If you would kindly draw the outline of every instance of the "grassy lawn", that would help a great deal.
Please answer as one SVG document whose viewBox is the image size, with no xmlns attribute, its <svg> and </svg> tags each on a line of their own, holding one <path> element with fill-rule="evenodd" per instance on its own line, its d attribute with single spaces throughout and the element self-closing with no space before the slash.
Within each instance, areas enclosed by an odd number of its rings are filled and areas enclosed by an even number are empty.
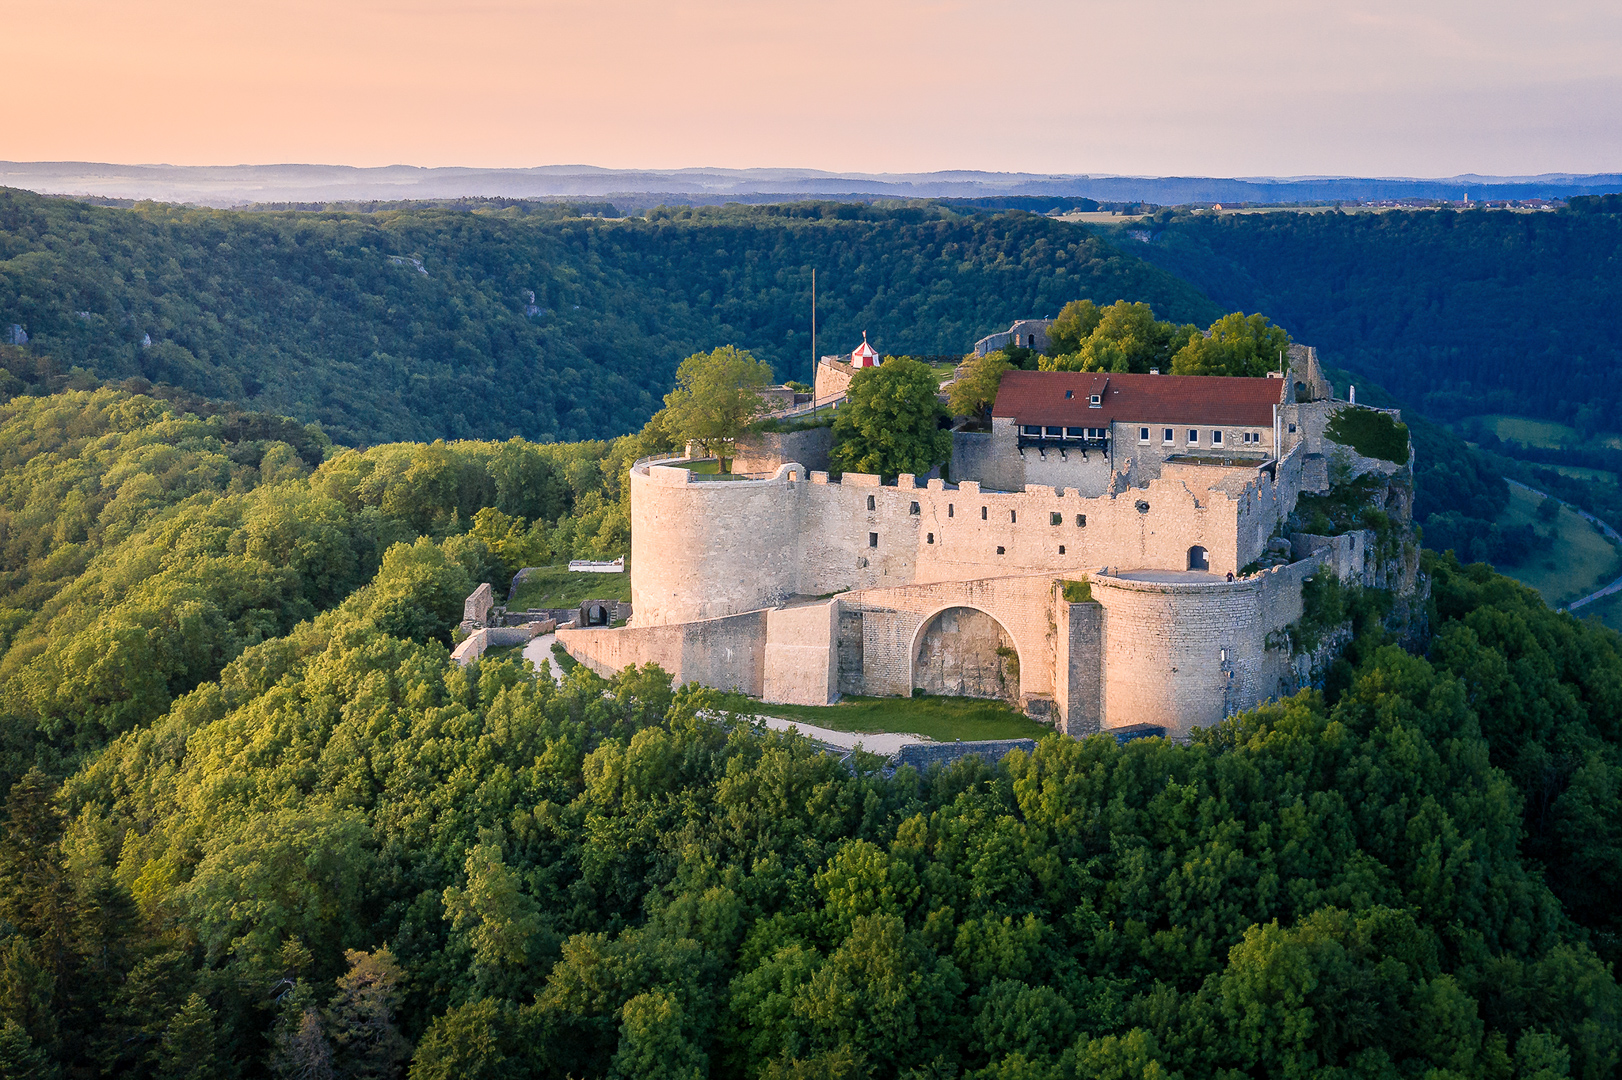
<svg viewBox="0 0 1622 1080">
<path fill-rule="evenodd" d="M 1557 536 L 1552 548 L 1536 553 L 1522 566 L 1500 568 L 1501 572 L 1537 590 L 1552 607 L 1577 599 L 1619 576 L 1617 550 L 1584 519 L 1563 505 L 1555 524 Z M 1535 515 L 1540 498 L 1515 485 L 1510 485 L 1510 503 L 1498 521 L 1500 525 L 1512 526 L 1531 524 L 1542 532 L 1548 529 Z"/>
<path fill-rule="evenodd" d="M 506 605 L 510 611 L 521 611 L 533 608 L 556 608 L 573 607 L 589 599 L 630 601 L 629 572 L 611 574 L 603 573 L 570 572 L 565 565 L 545 568 L 534 574 L 520 586 L 517 594 Z"/>
<path fill-rule="evenodd" d="M 1557 448 L 1564 443 L 1575 443 L 1579 441 L 1576 429 L 1560 423 L 1502 414 L 1487 414 L 1470 418 L 1492 431 L 1502 440 L 1519 442 L 1531 447 Z"/>
<path fill-rule="evenodd" d="M 834 706 L 769 705 L 741 698 L 737 710 L 789 719 L 837 731 L 864 734 L 885 732 L 916 734 L 940 742 L 1025 738 L 1039 739 L 1054 732 L 1052 727 L 1032 720 L 999 701 L 955 697 L 879 698 L 848 696 Z"/>
<path fill-rule="evenodd" d="M 1607 470 L 1576 466 L 1562 465 L 1548 466 L 1562 475 L 1590 481 L 1615 482 L 1616 474 Z"/>
</svg>

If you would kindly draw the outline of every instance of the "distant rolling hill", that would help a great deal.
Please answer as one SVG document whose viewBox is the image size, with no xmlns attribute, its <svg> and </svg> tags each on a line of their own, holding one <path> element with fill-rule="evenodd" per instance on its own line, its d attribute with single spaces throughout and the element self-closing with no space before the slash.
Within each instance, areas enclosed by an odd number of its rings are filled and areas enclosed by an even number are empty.
<svg viewBox="0 0 1622 1080">
<path fill-rule="evenodd" d="M 728 342 L 753 349 L 785 379 L 810 375 L 810 271 L 818 269 L 819 344 L 824 352 L 848 351 L 866 333 L 886 353 L 961 354 L 979 337 L 1025 316 L 1054 314 L 1072 298 L 1148 300 L 1162 317 L 1204 324 L 1221 313 L 1198 289 L 1073 225 L 1021 212 L 960 214 L 935 206 L 876 207 L 829 203 L 681 210 L 628 219 L 580 217 L 571 205 L 494 203 L 477 210 L 410 208 L 373 213 L 231 212 L 152 204 L 116 209 L 0 188 L 0 329 L 16 323 L 29 335 L 28 348 L 106 379 L 144 378 L 321 424 L 337 442 L 458 437 L 601 438 L 636 429 L 657 409 L 683 356 Z"/>
</svg>

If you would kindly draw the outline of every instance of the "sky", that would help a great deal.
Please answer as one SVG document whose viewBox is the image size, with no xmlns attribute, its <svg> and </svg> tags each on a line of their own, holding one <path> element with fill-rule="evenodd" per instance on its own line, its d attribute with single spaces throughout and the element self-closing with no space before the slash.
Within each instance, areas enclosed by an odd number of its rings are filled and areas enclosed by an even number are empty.
<svg viewBox="0 0 1622 1080">
<path fill-rule="evenodd" d="M 864 173 L 972 169 L 1076 174 L 1450 176 L 1622 171 L 1622 11 L 1619 0 L 1327 2 L 1148 0 L 801 0 L 653 2 L 632 0 L 0 0 L 5 42 L 0 88 L 0 159 L 199 165 L 287 163 L 507 167 L 582 163 L 614 168 L 793 167 Z"/>
</svg>

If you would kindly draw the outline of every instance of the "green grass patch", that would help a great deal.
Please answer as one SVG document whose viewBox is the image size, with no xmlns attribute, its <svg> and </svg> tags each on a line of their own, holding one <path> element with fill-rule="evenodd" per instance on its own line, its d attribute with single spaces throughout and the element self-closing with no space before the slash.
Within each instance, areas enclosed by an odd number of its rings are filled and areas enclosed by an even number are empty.
<svg viewBox="0 0 1622 1080">
<path fill-rule="evenodd" d="M 834 706 L 768 705 L 749 699 L 739 699 L 737 711 L 798 721 L 832 730 L 861 734 L 888 733 L 915 734 L 940 742 L 1025 738 L 1039 739 L 1054 732 L 1052 727 L 1030 719 L 1001 701 L 961 697 L 884 698 L 849 696 Z"/>
<path fill-rule="evenodd" d="M 1535 553 L 1524 565 L 1500 568 L 1500 572 L 1537 590 L 1551 607 L 1575 600 L 1601 587 L 1622 574 L 1617 549 L 1587 521 L 1564 504 L 1552 525 L 1539 518 L 1536 512 L 1543 498 L 1511 483 L 1509 504 L 1497 521 L 1502 526 L 1532 525 L 1542 533 L 1553 527 L 1556 534 L 1552 547 Z"/>
<path fill-rule="evenodd" d="M 1335 413 L 1326 430 L 1328 437 L 1336 442 L 1350 447 L 1362 456 L 1388 461 L 1399 465 L 1407 463 L 1409 454 L 1409 437 L 1407 427 L 1394 419 L 1390 414 L 1363 408 L 1345 408 Z"/>
<path fill-rule="evenodd" d="M 588 599 L 631 601 L 629 572 L 611 574 L 601 573 L 570 572 L 565 565 L 541 568 L 522 584 L 506 606 L 511 612 L 531 609 L 575 607 Z"/>
<path fill-rule="evenodd" d="M 1090 582 L 1085 580 L 1078 581 L 1072 580 L 1063 581 L 1062 595 L 1064 600 L 1072 604 L 1090 602 L 1092 598 Z"/>
<path fill-rule="evenodd" d="M 829 409 L 807 417 L 790 421 L 774 417 L 760 421 L 751 427 L 752 431 L 762 433 L 790 433 L 804 431 L 822 427 L 831 427 L 834 421 L 833 410 Z M 810 406 L 799 406 L 805 408 Z"/>
<path fill-rule="evenodd" d="M 1465 429 L 1475 426 L 1491 430 L 1500 440 L 1518 442 L 1530 447 L 1555 448 L 1580 442 L 1579 434 L 1573 427 L 1555 422 L 1502 414 L 1483 414 L 1460 421 L 1458 427 Z"/>
<path fill-rule="evenodd" d="M 581 663 L 569 654 L 562 642 L 555 641 L 551 646 L 551 650 L 565 676 Z"/>
</svg>

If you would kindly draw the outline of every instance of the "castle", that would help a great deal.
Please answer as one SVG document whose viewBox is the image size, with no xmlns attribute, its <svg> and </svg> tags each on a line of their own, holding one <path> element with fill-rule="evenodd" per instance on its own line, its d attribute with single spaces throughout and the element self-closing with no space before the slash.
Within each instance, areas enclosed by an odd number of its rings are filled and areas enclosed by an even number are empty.
<svg viewBox="0 0 1622 1080">
<path fill-rule="evenodd" d="M 1149 723 L 1176 737 L 1299 687 L 1310 679 L 1311 657 L 1293 653 L 1285 630 L 1303 615 L 1303 582 L 1322 571 L 1368 585 L 1386 585 L 1395 571 L 1367 530 L 1328 537 L 1287 532 L 1300 493 L 1329 491 L 1330 481 L 1377 473 L 1393 492 L 1410 491 L 1411 464 L 1366 457 L 1330 438 L 1331 417 L 1352 404 L 1334 399 L 1312 350 L 1295 345 L 1286 371 L 1266 379 L 1011 371 L 1004 376 L 988 432 L 954 431 L 952 480 L 846 474 L 838 480 L 807 466 L 821 429 L 779 440 L 780 452 L 747 478 L 700 476 L 675 459 L 638 461 L 630 472 L 632 621 L 626 627 L 559 631 L 570 653 L 601 673 L 655 661 L 682 681 L 738 690 L 771 702 L 827 705 L 842 695 L 948 694 L 1003 698 L 1074 736 Z"/>
</svg>

